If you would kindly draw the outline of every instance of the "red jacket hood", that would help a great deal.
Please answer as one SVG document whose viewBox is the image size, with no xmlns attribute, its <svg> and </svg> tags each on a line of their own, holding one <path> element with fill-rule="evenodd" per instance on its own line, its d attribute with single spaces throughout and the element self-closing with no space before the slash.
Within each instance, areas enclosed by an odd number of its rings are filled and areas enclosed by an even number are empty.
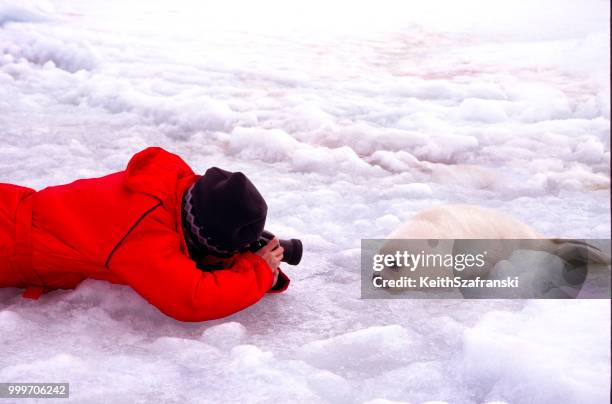
<svg viewBox="0 0 612 404">
<path fill-rule="evenodd" d="M 125 171 L 123 183 L 132 190 L 148 194 L 158 199 L 163 203 L 175 203 L 174 198 L 179 190 L 176 188 L 187 182 L 194 182 L 198 177 L 188 165 L 177 155 L 169 152 L 159 147 L 149 147 L 133 156 L 129 162 Z"/>
</svg>

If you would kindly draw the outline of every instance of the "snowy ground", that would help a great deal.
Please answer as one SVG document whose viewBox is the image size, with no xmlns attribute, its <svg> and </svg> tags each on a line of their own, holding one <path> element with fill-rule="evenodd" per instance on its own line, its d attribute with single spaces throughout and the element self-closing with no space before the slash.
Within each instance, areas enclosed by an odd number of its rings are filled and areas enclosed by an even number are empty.
<svg viewBox="0 0 612 404">
<path fill-rule="evenodd" d="M 229 2 L 214 6 L 201 2 L 94 1 L 0 2 L 0 180 L 39 188 L 123 169 L 133 153 L 149 145 L 160 145 L 179 154 L 199 172 L 213 165 L 248 173 L 269 202 L 269 228 L 281 236 L 302 238 L 307 248 L 301 266 L 286 269 L 294 281 L 286 294 L 270 297 L 227 320 L 185 325 L 164 317 L 128 288 L 88 280 L 74 291 L 53 292 L 36 301 L 21 300 L 18 289 L 0 290 L 0 382 L 70 381 L 72 402 L 371 402 L 411 402 L 608 403 L 610 380 L 610 301 L 375 301 L 359 299 L 359 239 L 383 237 L 419 210 L 441 203 L 461 202 L 493 207 L 527 222 L 543 234 L 567 237 L 610 238 L 610 162 L 609 5 L 604 1 L 513 1 L 350 2 Z"/>
</svg>

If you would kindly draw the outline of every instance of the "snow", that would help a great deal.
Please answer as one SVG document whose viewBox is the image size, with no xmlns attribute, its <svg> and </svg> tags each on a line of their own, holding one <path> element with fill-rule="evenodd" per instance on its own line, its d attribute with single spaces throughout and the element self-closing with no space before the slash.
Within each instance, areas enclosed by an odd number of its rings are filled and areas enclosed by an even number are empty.
<svg viewBox="0 0 612 404">
<path fill-rule="evenodd" d="M 458 111 L 459 117 L 466 120 L 477 121 L 488 123 L 493 123 L 502 122 L 508 119 L 508 117 L 502 104 L 495 100 L 490 100 L 478 98 L 466 98 L 460 103 Z"/>
<path fill-rule="evenodd" d="M 609 382 L 597 377 L 600 372 L 605 372 L 609 365 L 607 359 L 584 347 L 591 346 L 604 346 L 610 342 L 610 331 L 598 332 L 600 318 L 592 313 L 584 301 L 578 301 L 561 311 L 558 306 L 549 301 L 532 302 L 521 313 L 495 312 L 487 313 L 481 320 L 479 324 L 464 335 L 464 350 L 463 365 L 468 373 L 489 388 L 487 399 L 507 397 L 509 392 L 531 391 L 531 400 L 538 402 L 548 401 L 555 396 L 557 402 L 604 402 L 609 399 Z M 551 379 L 563 380 L 554 393 L 549 391 L 539 392 L 537 387 L 549 384 Z M 529 381 L 520 376 L 518 369 L 529 374 Z M 577 316 L 581 317 L 579 328 L 574 320 Z M 549 333 L 539 333 L 539 329 L 547 329 Z"/>
<path fill-rule="evenodd" d="M 42 2 L 36 2 L 24 1 L 17 5 L 12 2 L 3 0 L 0 4 L 0 26 L 1 26 L 9 22 L 33 22 L 44 21 L 48 19 L 45 12 L 49 7 Z"/>
<path fill-rule="evenodd" d="M 420 300 L 360 300 L 360 238 L 383 238 L 420 211 L 447 203 L 467 203 L 495 209 L 527 223 L 542 235 L 576 238 L 610 238 L 610 104 L 609 3 L 601 0 L 483 1 L 281 2 L 110 1 L 96 2 L 0 0 L 0 181 L 39 188 L 123 169 L 133 153 L 154 144 L 179 154 L 199 173 L 213 166 L 247 173 L 269 204 L 268 228 L 280 236 L 301 238 L 306 248 L 301 266 L 284 268 L 293 280 L 289 289 L 227 319 L 198 324 L 183 324 L 163 316 L 129 288 L 88 280 L 73 291 L 55 291 L 36 301 L 22 300 L 17 289 L 0 289 L 0 381 L 70 381 L 73 402 L 304 402 L 419 403 L 608 402 L 610 373 L 610 301 Z"/>
</svg>

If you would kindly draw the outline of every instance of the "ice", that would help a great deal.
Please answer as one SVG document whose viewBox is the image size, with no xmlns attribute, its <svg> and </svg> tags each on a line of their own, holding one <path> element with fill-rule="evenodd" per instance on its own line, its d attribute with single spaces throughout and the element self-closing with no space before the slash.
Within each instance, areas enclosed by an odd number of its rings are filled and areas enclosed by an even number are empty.
<svg viewBox="0 0 612 404">
<path fill-rule="evenodd" d="M 49 8 L 50 5 L 43 2 L 33 2 L 25 0 L 19 3 L 3 0 L 0 3 L 0 27 L 9 22 L 40 22 L 48 19 L 45 11 L 50 11 Z"/>
<path fill-rule="evenodd" d="M 458 113 L 460 118 L 468 120 L 489 123 L 493 123 L 502 122 L 508 119 L 508 117 L 503 106 L 498 101 L 475 98 L 468 98 L 463 100 L 459 107 Z"/>
<path fill-rule="evenodd" d="M 339 173 L 354 173 L 358 175 L 368 174 L 372 176 L 380 173 L 380 171 L 366 163 L 356 154 L 354 150 L 347 146 L 343 146 L 338 148 L 332 149 L 318 147 L 312 148 L 303 148 L 295 150 L 292 154 L 292 165 L 297 171 L 308 172 L 322 172 L 328 174 Z"/>
<path fill-rule="evenodd" d="M 226 319 L 196 324 L 180 323 L 163 315 L 129 288 L 88 279 L 75 290 L 50 292 L 37 301 L 21 299 L 18 289 L 0 289 L 0 381 L 70 381 L 73 402 L 238 402 L 423 403 L 608 402 L 610 371 L 610 301 L 564 301 L 360 300 L 360 238 L 384 238 L 421 211 L 449 204 L 475 204 L 529 224 L 528 234 L 575 238 L 610 238 L 610 105 L 609 2 L 603 1 L 542 0 L 529 2 L 471 0 L 417 2 L 279 1 L 175 2 L 116 1 L 97 2 L 0 0 L 0 181 L 40 188 L 124 169 L 132 154 L 154 144 L 179 154 L 200 174 L 212 165 L 248 174 L 270 206 L 267 227 L 282 238 L 302 238 L 306 249 L 300 267 L 282 266 L 293 280 L 287 293 L 265 297 L 260 303 Z M 424 229 L 423 237 L 448 230 Z M 528 231 L 512 223 L 508 232 Z"/>
<path fill-rule="evenodd" d="M 315 104 L 308 104 L 304 103 L 292 109 L 289 113 L 286 121 L 283 126 L 292 133 L 300 132 L 304 132 L 329 129 L 334 126 L 334 117 L 323 110 Z"/>
<path fill-rule="evenodd" d="M 12 311 L 8 310 L 3 310 L 0 314 L 0 325 L 2 325 L 2 329 L 7 331 L 5 332 L 10 332 L 14 331 L 20 327 L 24 326 L 24 322 L 22 318 L 16 313 Z"/>
<path fill-rule="evenodd" d="M 279 129 L 236 128 L 231 134 L 229 138 L 229 152 L 237 154 L 239 157 L 263 160 L 267 162 L 277 162 L 286 160 L 288 158 L 301 147 L 305 147 L 287 133 Z"/>
<path fill-rule="evenodd" d="M 57 68 L 73 73 L 82 70 L 93 70 L 100 62 L 95 51 L 87 42 L 81 41 L 62 32 L 51 29 L 51 35 L 37 31 L 36 26 L 25 28 L 18 25 L 8 24 L 3 29 L 3 34 L 0 40 L 0 47 L 3 51 L 3 59 L 9 66 L 4 67 L 9 68 L 12 63 L 22 64 L 26 62 L 33 65 L 41 66 L 51 71 Z"/>
<path fill-rule="evenodd" d="M 298 350 L 298 358 L 316 367 L 342 373 L 367 373 L 381 366 L 386 367 L 394 367 L 405 362 L 410 362 L 414 356 L 418 356 L 418 345 L 414 343 L 415 337 L 400 325 L 390 325 L 379 327 L 373 327 L 332 337 L 328 339 L 314 341 L 306 344 Z"/>
<path fill-rule="evenodd" d="M 606 156 L 605 153 L 604 145 L 594 138 L 590 137 L 577 145 L 576 144 L 575 155 L 576 160 L 589 164 L 595 164 L 603 161 Z"/>
<path fill-rule="evenodd" d="M 610 330 L 598 330 L 600 318 L 591 311 L 582 311 L 589 304 L 582 301 L 558 304 L 548 301 L 530 302 L 520 313 L 489 312 L 483 317 L 478 325 L 464 333 L 464 345 L 463 364 L 465 371 L 481 384 L 487 386 L 488 392 L 487 399 L 497 399 L 507 396 L 508 392 L 539 402 L 605 402 L 609 397 L 607 390 L 609 382 L 603 376 L 610 377 L 608 356 L 596 354 L 591 347 L 609 345 Z M 561 382 L 554 390 L 541 388 L 555 381 Z M 523 380 L 517 368 L 530 374 L 529 380 Z M 537 319 L 529 314 L 538 312 Z"/>
<path fill-rule="evenodd" d="M 246 328 L 242 324 L 235 322 L 228 322 L 226 323 L 217 325 L 207 329 L 202 335 L 200 339 L 210 345 L 222 348 L 232 347 L 240 344 L 241 341 L 245 339 L 247 332 Z"/>
</svg>

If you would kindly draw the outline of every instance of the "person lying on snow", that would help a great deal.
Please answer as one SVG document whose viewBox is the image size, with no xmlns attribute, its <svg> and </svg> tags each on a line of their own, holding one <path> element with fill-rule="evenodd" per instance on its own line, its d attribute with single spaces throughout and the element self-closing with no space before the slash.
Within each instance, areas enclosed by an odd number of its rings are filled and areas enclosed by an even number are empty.
<svg viewBox="0 0 612 404">
<path fill-rule="evenodd" d="M 24 297 L 37 298 L 44 292 L 54 289 L 75 288 L 83 279 L 92 278 L 128 285 L 165 314 L 181 321 L 201 321 L 224 317 L 254 304 L 267 292 L 283 292 L 290 282 L 279 266 L 284 251 L 276 238 L 256 252 L 244 251 L 245 247 L 258 240 L 264 230 L 267 211 L 266 203 L 254 185 L 240 172 L 230 172 L 214 167 L 199 176 L 178 156 L 158 147 L 150 147 L 134 155 L 129 162 L 126 169 L 100 178 L 82 179 L 66 185 L 48 187 L 37 192 L 30 188 L 9 184 L 0 184 L 0 287 L 25 287 Z"/>
</svg>

